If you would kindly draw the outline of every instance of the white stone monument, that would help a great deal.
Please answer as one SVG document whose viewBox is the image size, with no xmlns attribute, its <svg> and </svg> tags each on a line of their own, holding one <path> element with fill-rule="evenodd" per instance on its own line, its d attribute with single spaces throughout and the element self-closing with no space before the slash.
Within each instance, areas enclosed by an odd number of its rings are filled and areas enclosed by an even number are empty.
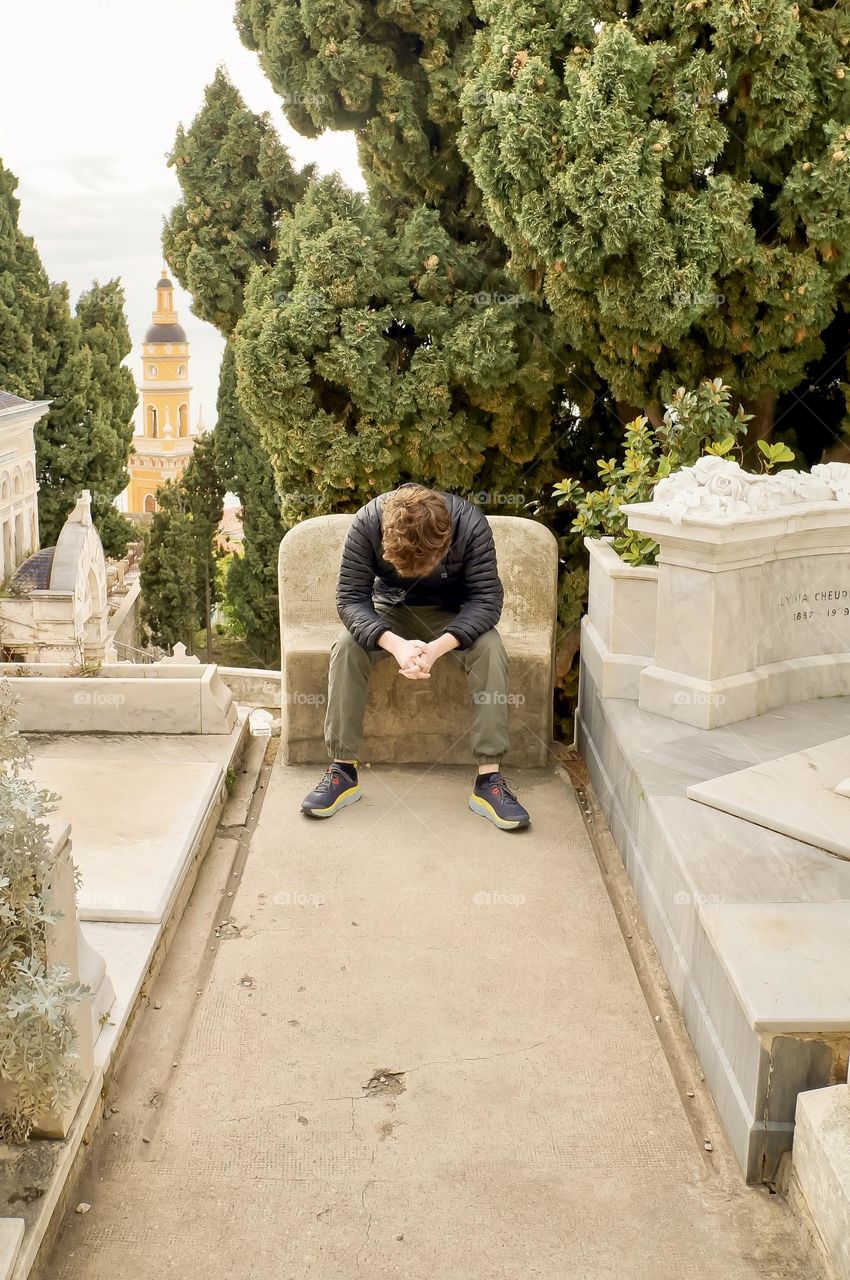
<svg viewBox="0 0 850 1280">
<path fill-rule="evenodd" d="M 653 659 L 639 674 L 639 707 L 695 727 L 714 728 L 764 713 L 777 705 L 850 693 L 850 464 L 815 466 L 810 474 L 787 470 L 773 475 L 745 473 L 735 462 L 709 456 L 659 482 L 651 502 L 624 507 L 630 526 L 659 542 L 656 626 Z"/>
<path fill-rule="evenodd" d="M 36 464 L 34 437 L 34 427 L 49 409 L 50 401 L 30 401 L 0 390 L 0 580 L 7 581 L 21 562 L 39 547 Z"/>
<path fill-rule="evenodd" d="M 24 662 L 99 663 L 111 658 L 108 625 L 107 571 L 102 543 L 92 520 L 90 492 L 84 489 L 62 528 L 56 546 L 36 551 L 17 567 L 11 581 L 11 594 L 0 599 L 0 643 L 7 653 Z"/>
</svg>

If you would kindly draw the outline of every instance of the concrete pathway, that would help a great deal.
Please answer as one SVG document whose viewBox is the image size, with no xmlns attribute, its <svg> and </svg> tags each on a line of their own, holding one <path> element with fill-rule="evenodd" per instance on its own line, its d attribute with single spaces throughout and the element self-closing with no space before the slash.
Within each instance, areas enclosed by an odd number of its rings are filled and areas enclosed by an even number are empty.
<svg viewBox="0 0 850 1280">
<path fill-rule="evenodd" d="M 709 1154 L 689 1121 L 605 887 L 575 796 L 563 774 L 555 769 L 517 778 L 535 824 L 526 834 L 504 835 L 466 809 L 469 775 L 462 769 L 364 771 L 367 799 L 326 823 L 301 819 L 297 805 L 318 771 L 275 765 L 243 871 L 232 872 L 220 841 L 134 1034 L 112 1092 L 117 1109 L 102 1125 L 77 1198 L 93 1205 L 85 1217 L 69 1212 L 46 1274 L 53 1280 L 136 1280 L 173 1275 L 226 1280 L 573 1280 L 688 1280 L 816 1276 L 782 1199 L 742 1185 L 717 1131 Z M 227 883 L 236 888 L 227 926 L 215 921 Z M 676 1076 L 698 1071 L 691 1061 L 674 1064 Z"/>
</svg>

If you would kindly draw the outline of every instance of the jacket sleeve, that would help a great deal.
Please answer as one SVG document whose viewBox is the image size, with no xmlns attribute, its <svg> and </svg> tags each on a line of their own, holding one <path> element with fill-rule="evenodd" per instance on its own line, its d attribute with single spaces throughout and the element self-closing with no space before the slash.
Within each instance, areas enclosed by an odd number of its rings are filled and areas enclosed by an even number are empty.
<svg viewBox="0 0 850 1280">
<path fill-rule="evenodd" d="M 341 619 L 356 641 L 367 650 L 377 649 L 378 638 L 391 627 L 376 613 L 372 598 L 373 587 L 377 569 L 375 553 L 368 531 L 368 514 L 363 507 L 354 517 L 344 544 L 337 586 L 337 609 Z"/>
<path fill-rule="evenodd" d="M 494 627 L 501 616 L 504 594 L 498 571 L 495 547 L 491 528 L 484 514 L 476 507 L 471 517 L 471 526 L 464 559 L 465 598 L 461 609 L 445 630 L 457 639 L 461 648 L 468 648 L 485 632 Z"/>
</svg>

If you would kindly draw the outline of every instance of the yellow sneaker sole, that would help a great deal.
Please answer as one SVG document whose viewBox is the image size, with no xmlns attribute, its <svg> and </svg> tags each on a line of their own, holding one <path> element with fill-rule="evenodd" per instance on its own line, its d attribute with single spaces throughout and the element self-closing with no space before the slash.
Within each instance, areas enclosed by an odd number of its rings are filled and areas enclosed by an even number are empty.
<svg viewBox="0 0 850 1280">
<path fill-rule="evenodd" d="M 302 805 L 301 812 L 307 816 L 318 818 L 327 818 L 332 816 L 340 809 L 356 802 L 362 797 L 362 789 L 357 785 L 343 791 L 334 801 L 331 805 L 321 809 L 313 809 L 307 808 Z"/>
<path fill-rule="evenodd" d="M 485 817 L 500 829 L 505 830 L 514 830 L 528 826 L 528 820 L 510 820 L 502 819 L 488 802 L 473 792 L 469 797 L 468 806 L 471 811 Z"/>
</svg>

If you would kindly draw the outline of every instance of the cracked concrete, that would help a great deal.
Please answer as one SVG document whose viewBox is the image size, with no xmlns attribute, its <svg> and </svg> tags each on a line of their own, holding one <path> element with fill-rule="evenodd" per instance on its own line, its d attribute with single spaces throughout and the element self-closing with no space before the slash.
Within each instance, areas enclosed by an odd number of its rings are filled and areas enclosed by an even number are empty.
<svg viewBox="0 0 850 1280">
<path fill-rule="evenodd" d="M 300 818 L 297 805 L 317 771 L 275 765 L 241 875 L 223 864 L 205 870 L 151 998 L 163 1006 L 142 1011 L 112 1092 L 121 1109 L 102 1124 L 76 1199 L 93 1205 L 86 1215 L 68 1214 L 45 1275 L 52 1280 L 151 1280 L 172 1274 L 214 1280 L 565 1280 L 722 1280 L 813 1280 L 819 1274 L 781 1197 L 743 1186 L 704 1096 L 698 1068 L 687 1054 L 671 1072 L 592 850 L 578 804 L 563 774 L 553 769 L 516 778 L 534 821 L 528 833 L 501 834 L 465 808 L 470 779 L 464 769 L 384 769 L 364 772 L 365 800 L 325 823 Z M 240 934 L 218 942 L 222 886 L 231 885 Z M 677 1081 L 685 1079 L 709 1121 L 701 1126 L 687 1116 Z M 177 997 L 192 987 L 199 992 L 185 1032 Z"/>
</svg>

